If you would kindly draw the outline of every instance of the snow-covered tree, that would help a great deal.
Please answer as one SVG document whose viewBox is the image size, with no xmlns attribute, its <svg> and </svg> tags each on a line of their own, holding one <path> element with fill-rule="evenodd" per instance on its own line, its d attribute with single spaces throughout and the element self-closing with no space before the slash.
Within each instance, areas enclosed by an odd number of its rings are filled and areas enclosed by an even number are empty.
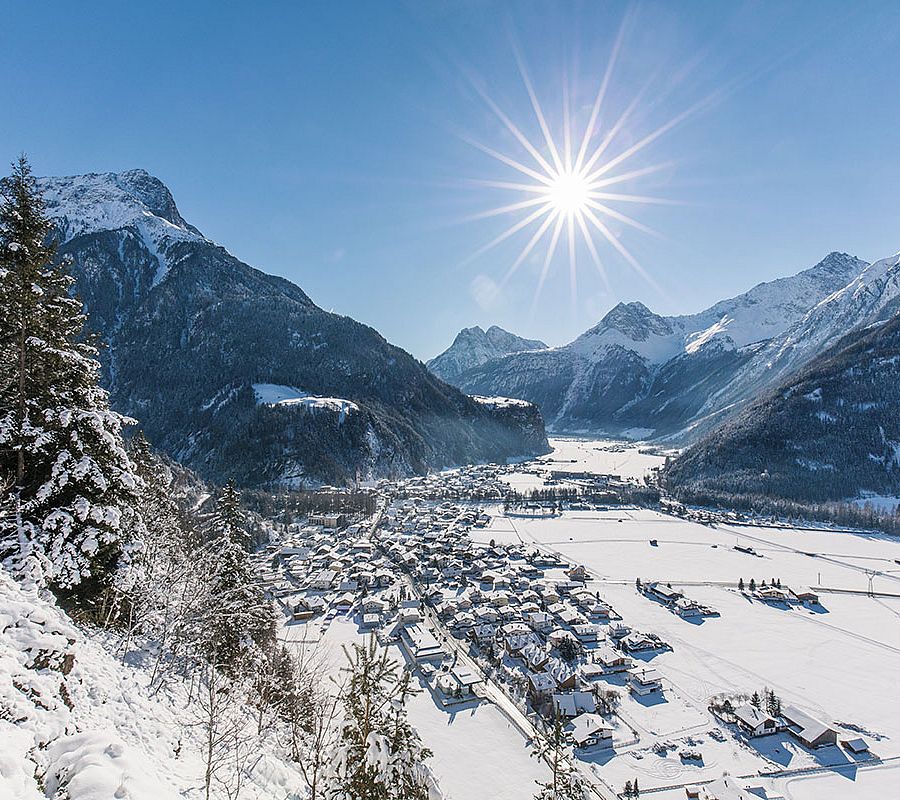
<svg viewBox="0 0 900 800">
<path fill-rule="evenodd" d="M 259 648 L 274 636 L 272 611 L 253 580 L 247 548 L 247 523 L 236 488 L 230 482 L 222 489 L 214 510 L 207 522 L 209 542 L 199 556 L 207 562 L 209 573 L 208 616 L 213 623 L 208 630 L 206 658 L 227 671 L 233 671 L 242 659 L 262 657 Z"/>
<path fill-rule="evenodd" d="M 539 790 L 534 796 L 534 800 L 584 800 L 585 793 L 583 781 L 577 773 L 568 753 L 568 744 L 564 729 L 563 718 L 559 715 L 555 715 L 551 723 L 536 738 L 532 743 L 532 756 L 544 761 L 550 769 L 550 780 L 545 782 L 538 781 Z"/>
<path fill-rule="evenodd" d="M 365 646 L 354 644 L 352 651 L 346 651 L 349 662 L 346 684 L 342 693 L 344 716 L 336 744 L 329 763 L 328 785 L 323 796 L 331 800 L 429 800 L 430 774 L 423 762 L 432 754 L 421 744 L 418 734 L 407 720 L 405 704 L 414 691 L 409 670 L 398 671 L 397 663 L 390 659 L 386 651 L 379 649 L 373 636 Z"/>
<path fill-rule="evenodd" d="M 60 599 L 84 612 L 98 613 L 129 543 L 140 537 L 141 522 L 133 507 L 140 483 L 124 445 L 122 430 L 128 420 L 109 409 L 107 393 L 100 387 L 97 351 L 84 332 L 85 319 L 80 301 L 71 294 L 73 280 L 62 265 L 54 263 L 54 248 L 49 244 L 50 224 L 28 163 L 23 155 L 0 185 L 0 438 L 0 484 L 11 512 L 0 520 L 0 558 L 21 580 L 51 587 Z"/>
</svg>

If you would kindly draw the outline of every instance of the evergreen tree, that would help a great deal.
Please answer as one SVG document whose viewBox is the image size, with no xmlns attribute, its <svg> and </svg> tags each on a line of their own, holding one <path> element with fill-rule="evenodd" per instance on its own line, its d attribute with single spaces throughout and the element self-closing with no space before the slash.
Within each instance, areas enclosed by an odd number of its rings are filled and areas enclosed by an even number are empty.
<svg viewBox="0 0 900 800">
<path fill-rule="evenodd" d="M 240 504 L 240 497 L 232 482 L 222 488 L 213 512 L 207 522 L 209 541 L 204 553 L 210 568 L 208 601 L 212 606 L 208 615 L 213 622 L 208 633 L 206 658 L 227 672 L 232 674 L 243 658 L 261 658 L 260 648 L 274 637 L 274 621 L 271 609 L 254 583 L 247 548 L 248 538 L 246 518 Z"/>
<path fill-rule="evenodd" d="M 584 800 L 584 786 L 567 753 L 568 744 L 565 736 L 563 719 L 557 714 L 551 723 L 533 744 L 532 756 L 541 759 L 546 762 L 550 769 L 550 780 L 544 783 L 538 782 L 539 790 L 534 796 L 534 800 Z"/>
<path fill-rule="evenodd" d="M 365 646 L 354 644 L 352 652 L 345 649 L 349 662 L 346 684 L 342 693 L 344 717 L 337 744 L 330 760 L 329 784 L 324 796 L 331 800 L 429 800 L 429 773 L 423 762 L 432 755 L 421 743 L 418 734 L 406 718 L 406 702 L 414 691 L 409 670 L 398 673 L 397 665 L 384 650 L 379 651 L 373 635 Z"/>
<path fill-rule="evenodd" d="M 0 438 L 0 483 L 9 512 L 0 522 L 0 558 L 19 578 L 38 585 L 48 585 L 64 603 L 97 614 L 110 595 L 108 591 L 125 552 L 139 540 L 143 528 L 133 507 L 140 484 L 124 445 L 122 430 L 127 420 L 109 409 L 107 393 L 100 387 L 97 350 L 84 333 L 85 318 L 80 301 L 71 295 L 73 280 L 62 265 L 54 264 L 54 247 L 48 243 L 51 229 L 35 179 L 24 155 L 0 184 Z"/>
<path fill-rule="evenodd" d="M 743 578 L 740 578 L 738 582 L 738 590 L 742 592 L 744 591 L 744 582 Z"/>
</svg>

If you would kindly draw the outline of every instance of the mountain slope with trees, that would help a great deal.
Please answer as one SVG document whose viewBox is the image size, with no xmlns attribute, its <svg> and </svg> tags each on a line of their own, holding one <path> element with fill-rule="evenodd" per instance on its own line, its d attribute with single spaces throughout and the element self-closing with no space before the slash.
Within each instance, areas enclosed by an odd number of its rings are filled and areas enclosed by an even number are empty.
<svg viewBox="0 0 900 800">
<path fill-rule="evenodd" d="M 900 341 L 900 314 L 885 321 L 849 334 L 813 360 L 797 374 L 747 407 L 740 415 L 709 434 L 669 464 L 665 471 L 666 486 L 679 498 L 691 502 L 747 505 L 773 497 L 800 502 L 839 501 L 877 496 L 900 497 Z"/>
<path fill-rule="evenodd" d="M 122 173 L 42 179 L 40 183 L 55 229 L 60 255 L 68 257 L 93 328 L 109 346 L 103 357 L 104 377 L 114 407 L 140 421 L 150 442 L 208 478 L 223 482 L 233 477 L 241 486 L 314 482 L 342 483 L 356 478 L 403 475 L 474 461 L 498 460 L 547 450 L 540 413 L 533 408 L 526 426 L 471 399 L 432 375 L 421 363 L 365 325 L 319 308 L 294 284 L 251 268 L 205 237 L 183 220 L 166 186 L 140 169 Z M 286 387 L 309 402 L 265 402 L 254 389 L 260 384 Z M 315 398 L 347 400 L 350 413 L 336 412 L 333 405 Z"/>
</svg>

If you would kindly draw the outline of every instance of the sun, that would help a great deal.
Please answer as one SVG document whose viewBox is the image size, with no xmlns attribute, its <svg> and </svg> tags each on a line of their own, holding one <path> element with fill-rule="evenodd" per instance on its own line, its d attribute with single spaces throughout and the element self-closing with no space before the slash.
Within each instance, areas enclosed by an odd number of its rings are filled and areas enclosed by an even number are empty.
<svg viewBox="0 0 900 800">
<path fill-rule="evenodd" d="M 674 204 L 671 200 L 631 192 L 628 187 L 639 179 L 672 166 L 672 162 L 639 165 L 634 158 L 661 136 L 707 104 L 708 100 L 697 103 L 643 136 L 634 136 L 633 121 L 644 91 L 639 93 L 616 119 L 607 116 L 605 101 L 621 42 L 621 31 L 583 126 L 570 111 L 569 93 L 565 84 L 562 91 L 563 109 L 556 128 L 562 128 L 562 135 L 554 135 L 520 55 L 517 64 L 542 138 L 534 143 L 476 81 L 471 84 L 522 149 L 525 155 L 500 151 L 464 136 L 467 142 L 516 173 L 509 180 L 473 179 L 467 183 L 514 193 L 511 201 L 467 218 L 471 220 L 516 214 L 520 218 L 465 260 L 467 264 L 508 239 L 519 236 L 525 241 L 520 252 L 507 270 L 500 287 L 506 283 L 531 254 L 537 253 L 540 270 L 535 295 L 536 303 L 558 251 L 568 250 L 568 272 L 573 304 L 576 296 L 576 266 L 579 253 L 587 253 L 608 288 L 608 279 L 600 245 L 606 245 L 654 288 L 657 284 L 621 240 L 625 227 L 655 236 L 660 234 L 620 209 L 621 205 Z M 618 145 L 627 130 L 631 144 Z"/>
<path fill-rule="evenodd" d="M 591 198 L 591 184 L 588 175 L 570 170 L 566 170 L 555 175 L 546 191 L 547 202 L 557 213 L 567 215 L 582 214 L 588 210 Z"/>
</svg>

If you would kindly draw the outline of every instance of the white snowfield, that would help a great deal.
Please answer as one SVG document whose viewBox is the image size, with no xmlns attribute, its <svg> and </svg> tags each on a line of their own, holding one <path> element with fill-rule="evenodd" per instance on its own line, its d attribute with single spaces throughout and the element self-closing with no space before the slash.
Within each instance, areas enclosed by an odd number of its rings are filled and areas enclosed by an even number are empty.
<svg viewBox="0 0 900 800">
<path fill-rule="evenodd" d="M 608 785 L 621 788 L 626 780 L 639 779 L 642 790 L 678 786 L 651 795 L 666 800 L 685 797 L 684 785 L 719 778 L 725 772 L 792 800 L 873 800 L 900 796 L 900 697 L 892 685 L 900 670 L 900 541 L 882 534 L 723 524 L 709 526 L 643 509 L 611 507 L 609 511 L 567 511 L 560 517 L 505 517 L 497 506 L 488 528 L 471 530 L 473 540 L 533 544 L 589 568 L 589 587 L 610 604 L 633 630 L 658 634 L 673 650 L 642 655 L 638 661 L 656 669 L 663 677 L 664 701 L 648 703 L 623 694 L 614 752 L 586 758 Z M 708 734 L 718 726 L 706 707 L 715 693 L 761 691 L 764 686 L 774 689 L 785 705 L 793 705 L 836 729 L 840 740 L 864 737 L 875 757 L 868 765 L 837 746 L 808 750 L 786 733 L 742 743 L 729 732 L 722 743 Z M 629 455 L 594 449 L 599 444 L 562 440 L 544 461 L 559 462 L 571 459 L 602 471 L 613 471 L 609 458 L 631 460 L 633 474 L 652 465 L 631 446 Z M 636 591 L 637 578 L 667 582 L 690 598 L 719 611 L 720 617 L 688 621 Z M 777 580 L 797 591 L 813 587 L 821 603 L 810 607 L 770 605 L 736 590 L 738 579 Z M 681 759 L 679 750 L 701 750 L 703 762 Z M 623 744 L 628 726 L 641 734 L 638 743 Z M 656 743 L 672 745 L 664 755 L 652 751 Z M 756 556 L 733 549 L 735 545 L 753 549 Z M 877 596 L 867 596 L 870 577 Z M 787 773 L 774 777 L 759 777 L 759 773 Z"/>
<path fill-rule="evenodd" d="M 309 410 L 326 410 L 340 414 L 340 423 L 344 420 L 349 413 L 359 411 L 359 407 L 356 403 L 345 399 L 312 395 L 292 386 L 263 383 L 252 384 L 257 404 L 275 406 L 302 406 Z"/>
<path fill-rule="evenodd" d="M 478 395 L 471 395 L 471 398 L 480 404 L 495 408 L 529 408 L 534 404 L 520 399 L 496 396 L 491 397 Z"/>
</svg>

